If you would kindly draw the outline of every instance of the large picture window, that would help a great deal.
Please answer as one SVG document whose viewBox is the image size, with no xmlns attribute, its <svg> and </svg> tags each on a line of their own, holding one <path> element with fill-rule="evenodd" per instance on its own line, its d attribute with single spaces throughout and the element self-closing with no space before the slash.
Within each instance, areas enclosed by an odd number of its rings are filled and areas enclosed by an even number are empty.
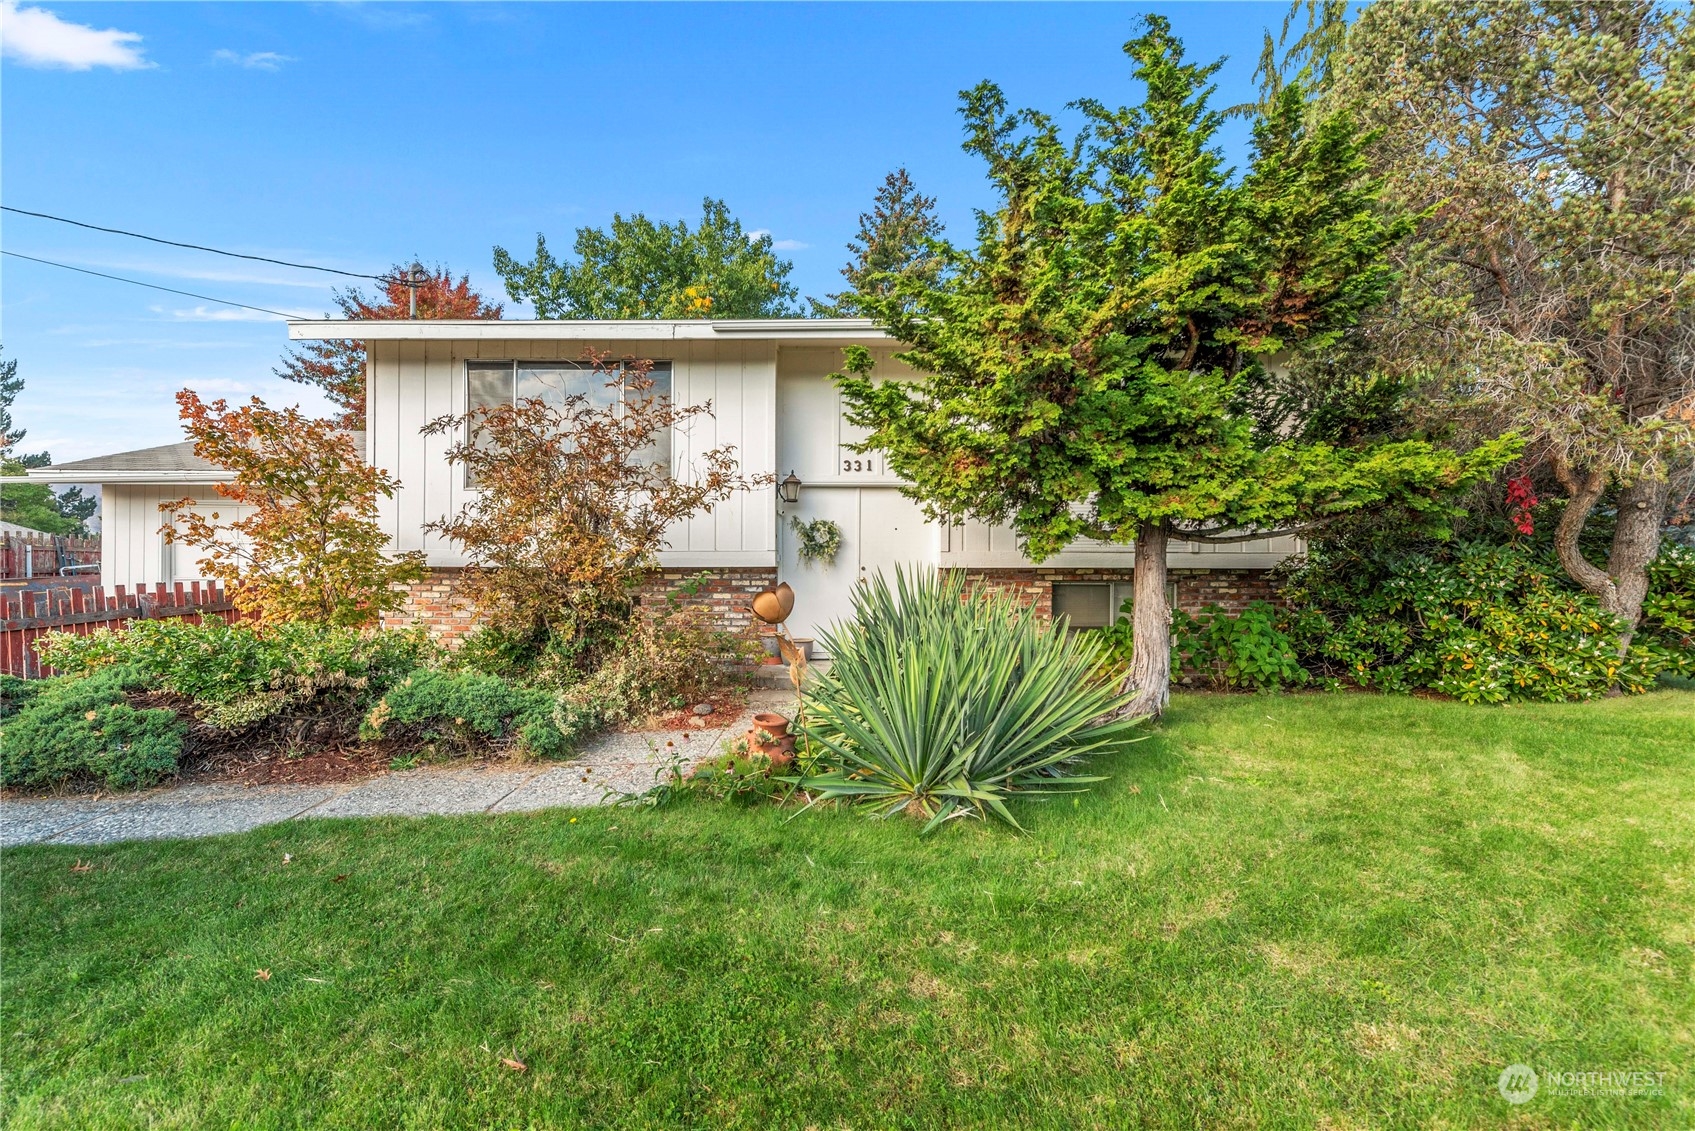
<svg viewBox="0 0 1695 1131">
<path fill-rule="evenodd" d="M 536 399 L 562 410 L 568 398 L 581 395 L 592 408 L 619 404 L 619 390 L 608 382 L 616 373 L 597 371 L 589 364 L 563 361 L 506 361 L 467 361 L 467 405 L 471 411 L 516 404 L 522 399 Z M 669 361 L 656 361 L 648 374 L 653 383 L 645 395 L 669 398 L 672 392 L 672 367 Z M 656 438 L 655 444 L 641 453 L 642 462 L 659 464 L 669 469 L 671 458 L 671 438 L 668 432 Z M 475 486 L 470 482 L 467 468 L 467 485 Z"/>
</svg>

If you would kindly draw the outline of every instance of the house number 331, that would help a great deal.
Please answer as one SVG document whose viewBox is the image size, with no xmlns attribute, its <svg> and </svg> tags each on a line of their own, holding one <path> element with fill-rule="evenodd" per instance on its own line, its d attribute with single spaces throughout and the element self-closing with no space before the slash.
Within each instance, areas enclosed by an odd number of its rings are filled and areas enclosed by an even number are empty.
<svg viewBox="0 0 1695 1131">
<path fill-rule="evenodd" d="M 844 458 L 842 461 L 844 473 L 851 472 L 874 472 L 874 459 L 852 459 Z"/>
</svg>

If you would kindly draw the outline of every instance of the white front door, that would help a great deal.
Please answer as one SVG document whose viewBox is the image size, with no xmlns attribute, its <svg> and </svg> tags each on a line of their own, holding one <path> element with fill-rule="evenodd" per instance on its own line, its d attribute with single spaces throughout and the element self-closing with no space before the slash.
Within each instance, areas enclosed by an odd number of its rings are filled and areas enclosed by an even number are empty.
<svg viewBox="0 0 1695 1131">
<path fill-rule="evenodd" d="M 850 487 L 814 487 L 804 490 L 799 505 L 785 506 L 777 534 L 780 580 L 788 583 L 795 591 L 795 605 L 786 626 L 795 637 L 820 639 L 825 626 L 851 616 L 850 594 L 857 575 L 859 531 L 859 489 Z M 841 546 L 832 562 L 802 561 L 797 552 L 799 539 L 791 523 L 796 519 L 806 522 L 822 519 L 834 522 L 842 532 Z"/>
<path fill-rule="evenodd" d="M 879 572 L 892 573 L 893 567 L 933 566 L 936 560 L 935 529 L 925 522 L 918 506 L 891 487 L 807 487 L 798 506 L 786 507 L 779 531 L 780 578 L 793 588 L 797 598 L 787 626 L 794 636 L 822 641 L 824 630 L 831 624 L 851 618 L 852 594 L 857 583 Z M 792 517 L 805 522 L 824 518 L 839 525 L 843 542 L 831 563 L 803 562 L 796 552 L 799 539 L 789 522 Z"/>
</svg>

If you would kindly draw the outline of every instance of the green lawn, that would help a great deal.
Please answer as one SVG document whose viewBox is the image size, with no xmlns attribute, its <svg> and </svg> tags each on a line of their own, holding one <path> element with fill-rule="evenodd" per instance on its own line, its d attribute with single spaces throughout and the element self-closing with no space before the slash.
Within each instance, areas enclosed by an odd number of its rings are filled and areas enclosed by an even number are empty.
<svg viewBox="0 0 1695 1131">
<path fill-rule="evenodd" d="M 8 1127 L 1199 1127 L 1691 1127 L 1695 1109 L 1695 692 L 1668 691 L 1589 705 L 1485 708 L 1372 696 L 1180 697 L 1158 735 L 1098 764 L 1111 777 L 1091 794 L 1022 810 L 1031 834 L 960 822 L 920 841 L 912 824 L 689 803 L 657 811 L 291 824 L 213 841 L 8 850 L 4 861 L 3 1123 Z M 1547 1072 L 1663 1071 L 1659 1096 L 1559 1096 Z M 1513 1108 L 1495 1090 L 1501 1068 L 1518 1061 L 1545 1075 L 1541 1094 Z"/>
</svg>

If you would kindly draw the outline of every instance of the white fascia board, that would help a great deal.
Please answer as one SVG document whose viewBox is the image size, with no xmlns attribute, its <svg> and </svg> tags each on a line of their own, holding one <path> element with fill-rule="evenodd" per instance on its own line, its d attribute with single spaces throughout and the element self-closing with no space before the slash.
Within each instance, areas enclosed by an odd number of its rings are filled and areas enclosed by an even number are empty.
<svg viewBox="0 0 1695 1131">
<path fill-rule="evenodd" d="M 886 341 L 887 335 L 866 319 L 678 320 L 417 320 L 369 321 L 331 320 L 301 320 L 288 322 L 289 340 L 321 340 L 346 339 L 395 341 L 604 340 L 697 340 L 748 339 L 838 341 Z"/>
<path fill-rule="evenodd" d="M 19 483 L 123 485 L 121 484 L 214 484 L 233 481 L 235 476 L 229 473 L 219 474 L 202 471 L 120 471 L 39 469 L 30 471 L 27 475 L 0 477 L 0 482 Z"/>
</svg>

